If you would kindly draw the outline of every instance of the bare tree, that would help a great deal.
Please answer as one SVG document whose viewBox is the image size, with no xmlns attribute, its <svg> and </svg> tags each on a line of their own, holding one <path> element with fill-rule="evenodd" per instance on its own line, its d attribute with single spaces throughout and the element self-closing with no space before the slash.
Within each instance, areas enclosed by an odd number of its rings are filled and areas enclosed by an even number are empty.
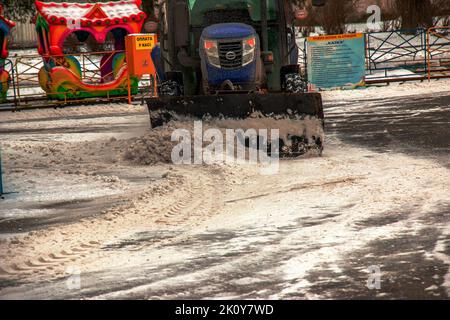
<svg viewBox="0 0 450 320">
<path fill-rule="evenodd" d="M 391 4 L 391 9 L 397 16 L 401 18 L 401 29 L 414 29 L 420 27 L 426 28 L 434 26 L 437 20 L 436 17 L 443 15 L 448 15 L 450 12 L 450 0 L 394 0 Z"/>
<path fill-rule="evenodd" d="M 24 22 L 30 19 L 35 13 L 35 9 L 34 0 L 2 0 L 0 2 L 4 8 L 4 14 L 7 18 L 17 22 Z"/>
<path fill-rule="evenodd" d="M 393 5 L 394 5 L 394 10 L 401 18 L 401 29 L 414 29 L 418 27 L 424 27 L 432 25 L 432 16 L 430 16 L 430 12 L 431 0 L 396 0 Z"/>
<path fill-rule="evenodd" d="M 155 9 L 154 11 L 155 1 L 153 0 L 143 0 L 142 3 L 142 9 L 147 15 L 147 20 L 155 21 L 157 18 L 155 15 Z"/>
<path fill-rule="evenodd" d="M 311 8 L 314 18 L 317 22 L 324 30 L 328 34 L 341 34 L 346 32 L 347 28 L 346 26 L 350 18 L 355 10 L 358 0 L 328 0 L 325 6 L 318 8 Z"/>
</svg>

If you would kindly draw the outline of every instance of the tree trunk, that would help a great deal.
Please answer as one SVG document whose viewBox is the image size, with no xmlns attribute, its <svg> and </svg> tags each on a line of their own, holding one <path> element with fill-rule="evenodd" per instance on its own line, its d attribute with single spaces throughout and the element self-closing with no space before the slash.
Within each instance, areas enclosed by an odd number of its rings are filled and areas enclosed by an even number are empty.
<svg viewBox="0 0 450 320">
<path fill-rule="evenodd" d="M 432 4 L 430 0 L 397 0 L 396 7 L 397 5 L 397 11 L 400 15 L 402 19 L 401 29 L 414 29 L 420 27 L 428 28 L 433 25 L 433 15 Z"/>
</svg>

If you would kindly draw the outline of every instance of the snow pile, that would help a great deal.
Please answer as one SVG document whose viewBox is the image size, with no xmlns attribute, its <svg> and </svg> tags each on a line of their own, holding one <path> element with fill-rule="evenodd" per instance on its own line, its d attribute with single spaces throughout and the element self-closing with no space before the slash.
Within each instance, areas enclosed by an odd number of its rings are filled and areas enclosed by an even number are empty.
<svg viewBox="0 0 450 320">
<path fill-rule="evenodd" d="M 381 99 L 412 96 L 430 94 L 447 94 L 450 87 L 450 79 L 442 79 L 437 81 L 423 82 L 412 82 L 403 84 L 399 83 L 393 83 L 387 86 L 372 86 L 356 90 L 338 90 L 321 92 L 324 102 L 334 102 L 371 99 Z"/>
<path fill-rule="evenodd" d="M 283 116 L 277 115 L 273 117 L 268 117 L 256 112 L 252 114 L 246 120 L 238 119 L 209 119 L 208 124 L 212 127 L 216 127 L 237 130 L 241 129 L 246 130 L 250 129 L 261 130 L 278 130 L 280 139 L 284 141 L 289 141 L 289 136 L 306 136 L 311 141 L 312 141 L 319 136 L 323 142 L 324 136 L 322 121 L 312 116 L 303 116 L 291 114 L 291 110 L 287 110 L 287 115 Z"/>
<path fill-rule="evenodd" d="M 124 159 L 139 165 L 150 165 L 160 163 L 171 163 L 171 152 L 176 143 L 171 141 L 171 135 L 173 130 L 169 127 L 157 129 L 141 137 L 125 141 L 126 145 L 122 150 Z M 124 140 L 118 143 L 124 144 Z"/>
<path fill-rule="evenodd" d="M 160 163 L 168 163 L 172 162 L 171 155 L 174 147 L 182 141 L 180 140 L 172 141 L 172 135 L 177 130 L 185 130 L 189 132 L 192 146 L 191 153 L 193 158 L 195 156 L 194 143 L 194 138 L 198 138 L 201 133 L 204 138 L 201 145 L 204 148 L 215 142 L 213 137 L 210 141 L 205 138 L 206 132 L 211 129 L 218 130 L 222 135 L 224 150 L 226 150 L 226 144 L 231 133 L 236 135 L 232 137 L 235 144 L 235 150 L 237 147 L 237 143 L 247 143 L 252 141 L 250 137 L 247 141 L 239 138 L 242 133 L 251 135 L 256 133 L 255 140 L 257 136 L 265 138 L 263 140 L 269 141 L 275 137 L 271 130 L 278 130 L 278 136 L 287 146 L 291 145 L 291 136 L 306 136 L 311 146 L 320 138 L 320 141 L 324 142 L 324 133 L 322 120 L 308 116 L 292 115 L 268 117 L 262 115 L 258 113 L 254 113 L 246 119 L 237 119 L 221 117 L 217 118 L 213 117 L 206 117 L 200 122 L 196 123 L 199 119 L 190 118 L 185 116 L 172 115 L 173 119 L 163 126 L 152 129 L 150 132 L 140 137 L 124 141 L 118 141 L 122 146 L 124 159 L 138 165 L 150 165 Z M 238 135 L 237 130 L 244 130 Z"/>
</svg>

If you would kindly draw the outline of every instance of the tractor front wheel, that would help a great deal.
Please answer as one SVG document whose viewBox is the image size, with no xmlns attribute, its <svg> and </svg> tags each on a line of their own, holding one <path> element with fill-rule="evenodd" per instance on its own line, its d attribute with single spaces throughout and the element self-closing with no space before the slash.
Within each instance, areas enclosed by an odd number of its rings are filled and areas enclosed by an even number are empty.
<svg viewBox="0 0 450 320">
<path fill-rule="evenodd" d="M 300 73 L 289 73 L 285 75 L 284 84 L 284 88 L 286 92 L 293 93 L 303 93 L 307 91 L 307 87 L 306 82 Z"/>
</svg>

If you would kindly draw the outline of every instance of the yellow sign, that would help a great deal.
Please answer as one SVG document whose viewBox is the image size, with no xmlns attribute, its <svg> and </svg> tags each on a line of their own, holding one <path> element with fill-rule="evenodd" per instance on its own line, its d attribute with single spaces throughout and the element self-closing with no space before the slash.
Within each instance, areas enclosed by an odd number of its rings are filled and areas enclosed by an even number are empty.
<svg viewBox="0 0 450 320">
<path fill-rule="evenodd" d="M 141 36 L 137 36 L 136 39 L 135 44 L 136 42 L 136 50 L 148 50 L 153 48 L 156 44 L 155 37 L 150 35 L 143 35 Z"/>
</svg>

